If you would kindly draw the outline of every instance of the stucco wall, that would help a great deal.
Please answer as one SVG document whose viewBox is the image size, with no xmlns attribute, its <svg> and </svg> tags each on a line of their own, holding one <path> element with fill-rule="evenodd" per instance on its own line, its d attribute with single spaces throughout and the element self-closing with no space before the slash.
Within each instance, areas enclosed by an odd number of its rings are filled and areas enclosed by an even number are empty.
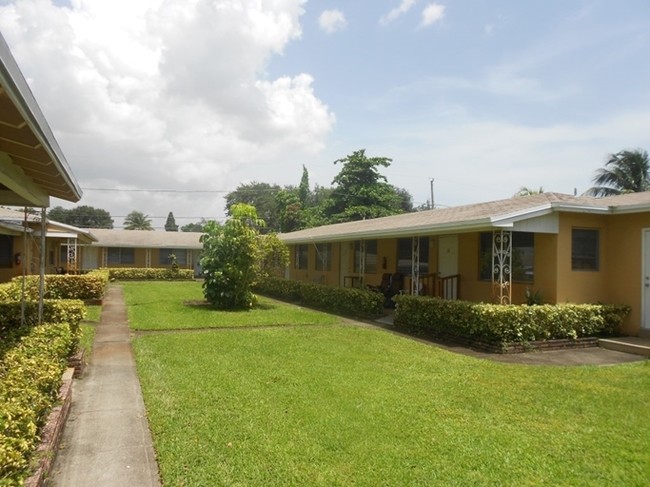
<svg viewBox="0 0 650 487">
<path fill-rule="evenodd" d="M 624 333 L 636 335 L 641 327 L 643 301 L 642 296 L 644 288 L 642 262 L 642 233 L 644 228 L 650 228 L 650 214 L 642 214 L 620 215 L 609 217 L 605 258 L 608 264 L 608 271 L 606 278 L 608 302 L 629 304 L 632 308 L 631 313 L 624 325 Z"/>
<path fill-rule="evenodd" d="M 608 301 L 607 290 L 607 282 L 608 263 L 605 257 L 608 247 L 607 236 L 606 215 L 589 215 L 573 213 L 562 213 L 560 217 L 559 226 L 557 272 L 558 279 L 557 296 L 557 302 L 592 303 L 600 301 Z M 573 270 L 571 261 L 572 251 L 572 232 L 573 228 L 582 229 L 599 229 L 599 270 Z"/>
</svg>

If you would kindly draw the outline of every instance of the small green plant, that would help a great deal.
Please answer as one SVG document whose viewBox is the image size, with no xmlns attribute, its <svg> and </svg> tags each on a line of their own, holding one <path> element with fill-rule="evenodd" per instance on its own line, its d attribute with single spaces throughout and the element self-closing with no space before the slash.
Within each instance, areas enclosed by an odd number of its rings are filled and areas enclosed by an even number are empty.
<svg viewBox="0 0 650 487">
<path fill-rule="evenodd" d="M 170 254 L 169 257 L 171 264 L 171 270 L 174 275 L 177 275 L 179 271 L 179 266 L 177 260 L 177 258 L 175 254 Z"/>
<path fill-rule="evenodd" d="M 535 305 L 541 305 L 543 302 L 541 294 L 542 293 L 538 290 L 533 293 L 531 292 L 530 288 L 526 287 L 525 295 L 526 303 L 526 304 L 530 306 Z"/>
</svg>

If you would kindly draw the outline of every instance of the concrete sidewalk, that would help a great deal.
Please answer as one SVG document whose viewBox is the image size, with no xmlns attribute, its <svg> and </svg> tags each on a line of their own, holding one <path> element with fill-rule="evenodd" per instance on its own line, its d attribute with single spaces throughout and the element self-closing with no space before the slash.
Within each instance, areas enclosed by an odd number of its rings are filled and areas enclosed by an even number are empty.
<svg viewBox="0 0 650 487">
<path fill-rule="evenodd" d="M 74 382 L 72 405 L 50 478 L 45 483 L 49 486 L 66 487 L 89 486 L 95 487 L 128 486 L 160 486 L 159 474 L 132 350 L 123 293 L 121 287 L 109 286 L 103 305 L 100 323 L 97 327 L 92 357 L 83 379 Z"/>
</svg>

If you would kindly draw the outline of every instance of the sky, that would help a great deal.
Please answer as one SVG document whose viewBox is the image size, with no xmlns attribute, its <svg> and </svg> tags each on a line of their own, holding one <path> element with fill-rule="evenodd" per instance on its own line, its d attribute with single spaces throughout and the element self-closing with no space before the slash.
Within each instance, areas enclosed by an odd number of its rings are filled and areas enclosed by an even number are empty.
<svg viewBox="0 0 650 487">
<path fill-rule="evenodd" d="M 246 182 L 298 185 L 305 165 L 312 185 L 329 186 L 341 167 L 333 162 L 363 148 L 367 155 L 392 158 L 391 166 L 382 170 L 389 183 L 410 191 L 417 206 L 428 202 L 432 184 L 436 208 L 509 198 L 523 186 L 568 194 L 585 192 L 610 154 L 626 149 L 650 149 L 650 1 L 646 0 L 551 0 L 540 2 L 513 0 L 354 0 L 0 0 L 0 28 L 84 192 L 80 203 L 108 210 L 119 228 L 129 211 L 143 211 L 160 230 L 170 210 L 179 225 L 206 219 L 224 219 L 224 195 Z M 76 206 L 54 198 L 51 205 Z"/>
</svg>

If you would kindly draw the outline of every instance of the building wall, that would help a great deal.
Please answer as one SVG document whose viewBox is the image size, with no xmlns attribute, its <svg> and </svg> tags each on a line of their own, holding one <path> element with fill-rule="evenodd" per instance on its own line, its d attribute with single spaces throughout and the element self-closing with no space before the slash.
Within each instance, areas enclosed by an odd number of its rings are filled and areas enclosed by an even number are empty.
<svg viewBox="0 0 650 487">
<path fill-rule="evenodd" d="M 594 215 L 571 213 L 561 213 L 557 241 L 558 256 L 556 269 L 557 275 L 557 302 L 585 303 L 608 302 L 607 285 L 608 262 L 605 258 L 608 246 L 607 236 L 608 232 L 606 215 Z M 596 229 L 600 231 L 599 252 L 599 270 L 572 270 L 572 232 L 573 228 L 584 229 Z"/>
<path fill-rule="evenodd" d="M 534 247 L 534 282 L 512 282 L 512 303 L 517 304 L 525 303 L 527 290 L 534 295 L 537 291 L 544 303 L 556 303 L 556 274 L 557 247 L 556 236 L 551 234 L 535 234 Z M 497 296 L 491 281 L 480 279 L 480 232 L 459 234 L 459 264 L 460 284 L 460 299 L 478 302 L 497 302 Z"/>
<path fill-rule="evenodd" d="M 608 265 L 608 272 L 606 276 L 606 282 L 608 302 L 613 303 L 622 303 L 630 305 L 632 309 L 630 314 L 624 324 L 623 332 L 632 335 L 637 335 L 641 326 L 644 285 L 643 278 L 643 248 L 642 233 L 644 229 L 650 228 L 650 213 L 619 215 L 609 217 L 606 240 L 606 250 L 603 256 Z"/>
</svg>

